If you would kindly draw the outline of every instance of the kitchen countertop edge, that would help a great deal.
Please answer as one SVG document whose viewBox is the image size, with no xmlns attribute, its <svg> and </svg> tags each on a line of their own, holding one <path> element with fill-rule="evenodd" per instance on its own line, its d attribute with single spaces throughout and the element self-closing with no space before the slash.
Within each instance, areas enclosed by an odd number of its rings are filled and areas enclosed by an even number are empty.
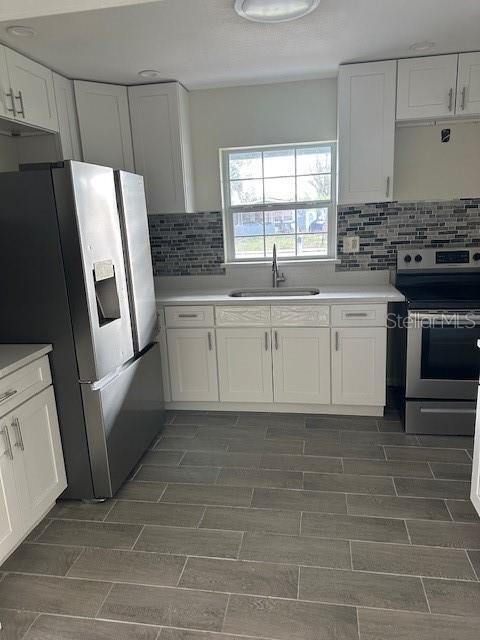
<svg viewBox="0 0 480 640">
<path fill-rule="evenodd" d="M 0 380 L 19 369 L 24 367 L 47 354 L 53 350 L 52 344 L 0 344 Z"/>
</svg>

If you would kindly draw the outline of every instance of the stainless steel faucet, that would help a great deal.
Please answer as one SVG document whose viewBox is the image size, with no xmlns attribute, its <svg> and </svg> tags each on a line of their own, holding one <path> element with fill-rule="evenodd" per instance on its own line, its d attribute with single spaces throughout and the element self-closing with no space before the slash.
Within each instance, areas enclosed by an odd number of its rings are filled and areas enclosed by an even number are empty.
<svg viewBox="0 0 480 640">
<path fill-rule="evenodd" d="M 277 259 L 276 245 L 274 242 L 273 246 L 273 250 L 272 273 L 272 288 L 278 288 L 279 284 L 286 281 L 286 277 L 284 273 L 279 273 Z"/>
</svg>

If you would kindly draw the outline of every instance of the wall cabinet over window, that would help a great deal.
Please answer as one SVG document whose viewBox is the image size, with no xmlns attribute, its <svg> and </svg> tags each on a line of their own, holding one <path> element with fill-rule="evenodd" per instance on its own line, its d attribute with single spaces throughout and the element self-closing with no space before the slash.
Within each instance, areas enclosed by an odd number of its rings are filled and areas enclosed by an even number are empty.
<svg viewBox="0 0 480 640">
<path fill-rule="evenodd" d="M 75 92 L 83 157 L 86 162 L 108 166 L 133 172 L 134 166 L 128 100 L 126 87 L 101 83 L 78 81 L 74 81 Z"/>
<path fill-rule="evenodd" d="M 338 108 L 339 204 L 387 201 L 393 200 L 393 172 L 394 160 L 396 61 L 387 61 L 341 66 L 338 81 Z"/>
<path fill-rule="evenodd" d="M 188 92 L 177 82 L 129 87 L 128 92 L 130 108 L 136 172 L 144 175 L 148 213 L 152 214 L 192 212 L 194 208 L 193 193 L 193 175 L 191 151 Z"/>
</svg>

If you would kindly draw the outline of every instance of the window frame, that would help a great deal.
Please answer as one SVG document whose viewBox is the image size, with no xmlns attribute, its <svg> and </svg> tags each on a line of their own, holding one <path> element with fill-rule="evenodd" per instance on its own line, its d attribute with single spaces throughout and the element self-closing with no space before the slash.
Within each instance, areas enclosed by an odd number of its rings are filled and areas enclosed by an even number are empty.
<svg viewBox="0 0 480 640">
<path fill-rule="evenodd" d="M 268 257 L 235 258 L 234 214 L 239 212 L 274 211 L 297 209 L 314 209 L 319 208 L 328 209 L 327 245 L 328 249 L 327 254 L 313 254 L 302 256 L 279 256 L 279 261 L 286 262 L 295 262 L 330 261 L 336 259 L 336 239 L 337 209 L 336 195 L 337 187 L 337 144 L 335 140 L 327 140 L 316 142 L 250 146 L 242 147 L 228 147 L 219 149 L 223 223 L 225 259 L 225 264 L 251 264 L 268 263 L 272 260 Z M 331 200 L 304 201 L 283 203 L 269 203 L 241 205 L 232 205 L 230 199 L 229 154 L 246 151 L 256 151 L 267 152 L 282 149 L 292 149 L 299 150 L 318 146 L 331 146 L 331 172 Z M 297 237 L 297 233 L 291 235 Z M 268 237 L 264 235 L 259 237 Z"/>
</svg>

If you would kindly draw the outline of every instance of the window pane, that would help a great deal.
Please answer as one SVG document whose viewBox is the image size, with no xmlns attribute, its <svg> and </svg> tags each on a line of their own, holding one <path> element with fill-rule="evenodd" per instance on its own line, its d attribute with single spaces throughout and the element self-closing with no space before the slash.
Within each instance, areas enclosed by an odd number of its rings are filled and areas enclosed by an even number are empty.
<svg viewBox="0 0 480 640">
<path fill-rule="evenodd" d="M 262 152 L 258 151 L 248 151 L 246 152 L 237 152 L 229 154 L 229 180 L 253 178 L 262 178 Z"/>
<path fill-rule="evenodd" d="M 230 182 L 230 198 L 232 206 L 252 204 L 255 204 L 263 202 L 263 184 L 262 180 L 253 179 L 251 180 L 239 180 Z"/>
<path fill-rule="evenodd" d="M 311 209 L 297 209 L 297 233 L 311 233 L 326 232 L 328 229 L 328 208 L 315 208 Z"/>
<path fill-rule="evenodd" d="M 295 175 L 295 149 L 278 149 L 280 150 L 275 150 L 264 152 L 264 177 L 291 176 Z"/>
<path fill-rule="evenodd" d="M 312 147 L 300 149 L 297 150 L 297 175 L 307 174 L 330 173 L 331 171 L 331 149 L 329 145 L 325 147 Z"/>
<path fill-rule="evenodd" d="M 263 212 L 238 212 L 233 214 L 234 234 L 236 237 L 243 236 L 250 236 L 263 235 L 264 233 L 263 218 Z"/>
<path fill-rule="evenodd" d="M 295 233 L 295 210 L 283 210 L 281 211 L 273 211 L 265 212 L 265 235 L 288 234 Z"/>
<path fill-rule="evenodd" d="M 235 256 L 237 259 L 256 258 L 262 258 L 265 256 L 264 251 L 264 236 L 257 236 L 255 237 L 245 237 L 235 238 Z"/>
<path fill-rule="evenodd" d="M 306 201 L 327 200 L 331 200 L 331 176 L 327 174 L 325 175 L 319 175 L 301 176 L 297 178 L 297 201 Z"/>
<path fill-rule="evenodd" d="M 328 233 L 321 233 L 317 234 L 297 235 L 297 255 L 301 256 L 316 255 L 327 255 L 328 251 Z"/>
<path fill-rule="evenodd" d="M 265 202 L 272 203 L 282 203 L 295 201 L 295 178 L 275 178 L 265 179 L 264 183 L 265 195 Z"/>
<path fill-rule="evenodd" d="M 266 236 L 265 240 L 266 244 L 266 256 L 271 257 L 273 253 L 273 244 L 276 244 L 277 251 L 277 255 L 282 256 L 295 256 L 295 235 L 287 236 L 278 235 L 276 236 Z"/>
</svg>

